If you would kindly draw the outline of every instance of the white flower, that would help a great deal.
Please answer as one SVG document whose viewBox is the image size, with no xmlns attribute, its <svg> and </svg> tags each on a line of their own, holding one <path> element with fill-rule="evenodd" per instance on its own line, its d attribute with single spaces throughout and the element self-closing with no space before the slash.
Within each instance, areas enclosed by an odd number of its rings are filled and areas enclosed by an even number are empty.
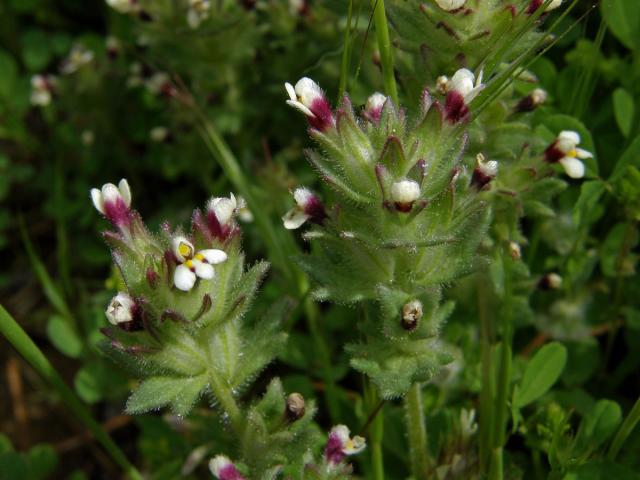
<svg viewBox="0 0 640 480">
<path fill-rule="evenodd" d="M 584 177 L 585 169 L 583 162 L 579 159 L 593 158 L 592 152 L 577 147 L 580 143 L 581 139 L 578 133 L 573 131 L 561 131 L 554 143 L 549 146 L 545 152 L 545 160 L 550 163 L 560 163 L 569 177 L 577 179 Z"/>
<path fill-rule="evenodd" d="M 547 97 L 547 93 L 544 89 L 538 88 L 537 88 L 532 91 L 530 95 L 532 100 L 532 103 L 536 106 L 540 105 L 546 102 Z"/>
<path fill-rule="evenodd" d="M 31 81 L 31 87 L 32 87 L 30 99 L 30 103 L 35 106 L 45 106 L 49 105 L 52 99 L 52 94 L 56 81 L 55 77 L 48 75 L 38 75 L 40 74 L 32 76 Z"/>
<path fill-rule="evenodd" d="M 189 0 L 189 9 L 187 15 L 187 22 L 191 29 L 196 29 L 201 23 L 201 22 L 209 17 L 210 8 L 210 4 L 209 0 Z"/>
<path fill-rule="evenodd" d="M 293 193 L 296 204 L 293 208 L 282 217 L 284 227 L 289 230 L 298 229 L 308 220 L 321 224 L 326 216 L 324 206 L 318 197 L 309 189 L 305 187 L 299 187 Z"/>
<path fill-rule="evenodd" d="M 382 110 L 386 101 L 387 101 L 387 97 L 381 93 L 377 92 L 369 97 L 366 103 L 365 110 L 365 117 L 372 121 L 377 122 L 380 118 Z"/>
<path fill-rule="evenodd" d="M 476 157 L 476 167 L 475 167 L 472 175 L 471 184 L 480 189 L 484 187 L 495 178 L 498 172 L 498 162 L 494 160 L 490 161 L 486 161 L 485 156 L 480 152 Z"/>
<path fill-rule="evenodd" d="M 101 189 L 93 188 L 91 191 L 91 195 L 94 206 L 99 212 L 108 217 L 115 210 L 119 211 L 124 210 L 128 211 L 132 200 L 130 188 L 127 180 L 122 178 L 117 187 L 111 183 L 104 184 Z"/>
<path fill-rule="evenodd" d="M 473 72 L 465 68 L 457 70 L 449 81 L 447 86 L 449 91 L 455 91 L 459 93 L 463 96 L 465 104 L 469 105 L 472 100 L 477 96 L 484 87 L 482 83 L 482 70 L 479 74 L 477 80 Z"/>
<path fill-rule="evenodd" d="M 410 211 L 415 201 L 419 198 L 421 193 L 419 184 L 415 181 L 407 179 L 392 183 L 390 191 L 391 198 L 395 205 L 397 210 L 404 212 Z"/>
<path fill-rule="evenodd" d="M 197 278 L 208 279 L 212 279 L 215 275 L 213 265 L 226 261 L 227 255 L 224 251 L 216 249 L 207 249 L 196 252 L 193 244 L 183 236 L 178 236 L 173 239 L 173 252 L 177 260 L 180 264 L 176 267 L 174 274 L 174 283 L 177 288 L 183 291 L 189 291 L 194 285 Z"/>
<path fill-rule="evenodd" d="M 152 141 L 160 143 L 164 142 L 168 138 L 169 134 L 169 129 L 163 126 L 155 126 L 150 131 L 150 137 Z"/>
<path fill-rule="evenodd" d="M 135 302 L 127 293 L 119 292 L 111 301 L 107 308 L 105 313 L 108 320 L 112 325 L 116 326 L 120 324 L 131 322 L 133 319 L 135 306 Z"/>
<path fill-rule="evenodd" d="M 81 67 L 91 62 L 94 57 L 94 53 L 81 45 L 74 45 L 71 50 L 68 56 L 61 65 L 61 72 L 64 74 L 70 74 L 76 72 Z"/>
<path fill-rule="evenodd" d="M 238 207 L 238 203 L 233 193 L 230 193 L 230 197 L 216 197 L 209 200 L 207 204 L 207 210 L 213 213 L 221 226 L 229 225 Z"/>
<path fill-rule="evenodd" d="M 460 8 L 465 4 L 466 0 L 435 0 L 439 7 L 447 11 L 451 11 Z"/>
<path fill-rule="evenodd" d="M 563 2 L 563 0 L 552 0 L 545 9 L 545 12 L 549 12 L 561 6 Z"/>
<path fill-rule="evenodd" d="M 296 83 L 295 87 L 289 83 L 285 83 L 285 87 L 290 99 L 285 102 L 305 114 L 310 124 L 315 128 L 322 131 L 335 124 L 331 107 L 324 93 L 317 83 L 307 77 L 303 77 Z"/>
<path fill-rule="evenodd" d="M 364 450 L 366 446 L 366 441 L 363 437 L 359 436 L 350 437 L 350 431 L 348 427 L 344 425 L 338 425 L 333 427 L 329 434 L 328 441 L 325 450 L 325 456 L 329 464 L 338 464 L 347 456 L 358 454 Z"/>
</svg>

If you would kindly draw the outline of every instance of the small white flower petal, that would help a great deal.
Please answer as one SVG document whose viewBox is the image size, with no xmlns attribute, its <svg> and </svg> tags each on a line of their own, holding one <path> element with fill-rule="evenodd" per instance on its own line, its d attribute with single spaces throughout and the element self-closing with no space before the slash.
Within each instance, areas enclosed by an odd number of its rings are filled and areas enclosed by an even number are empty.
<svg viewBox="0 0 640 480">
<path fill-rule="evenodd" d="M 294 207 L 282 217 L 283 223 L 285 228 L 289 230 L 299 229 L 310 217 L 297 207 Z"/>
<path fill-rule="evenodd" d="M 545 9 L 545 12 L 549 12 L 559 7 L 560 7 L 563 2 L 563 0 L 552 0 L 549 4 Z"/>
<path fill-rule="evenodd" d="M 286 103 L 296 109 L 297 109 L 306 115 L 311 117 L 315 117 L 315 116 L 311 110 L 300 102 L 296 100 L 287 100 Z"/>
<path fill-rule="evenodd" d="M 324 94 L 319 85 L 311 79 L 307 77 L 302 77 L 296 84 L 294 88 L 298 99 L 305 107 L 310 107 L 316 99 L 323 98 Z"/>
<path fill-rule="evenodd" d="M 223 455 L 218 455 L 209 461 L 209 468 L 212 474 L 218 478 L 219 478 L 221 471 L 225 468 L 232 464 L 229 458 Z"/>
<path fill-rule="evenodd" d="M 105 214 L 103 198 L 102 193 L 99 189 L 95 188 L 94 188 L 90 190 L 92 201 L 95 207 L 100 213 Z"/>
<path fill-rule="evenodd" d="M 214 278 L 215 274 L 214 268 L 211 264 L 202 262 L 202 261 L 195 259 L 192 262 L 193 266 L 195 269 L 195 275 L 200 278 L 205 279 L 210 279 Z"/>
<path fill-rule="evenodd" d="M 222 263 L 227 260 L 228 256 L 224 251 L 217 249 L 206 249 L 198 252 L 198 254 L 202 255 L 207 262 L 213 265 Z"/>
<path fill-rule="evenodd" d="M 461 7 L 465 4 L 466 0 L 435 0 L 439 7 L 447 11 L 449 11 L 457 9 Z"/>
<path fill-rule="evenodd" d="M 576 148 L 576 154 L 578 158 L 582 159 L 593 158 L 593 154 L 590 152 L 584 149 L 578 148 Z"/>
<path fill-rule="evenodd" d="M 126 179 L 124 178 L 122 179 L 121 179 L 118 185 L 118 188 L 120 192 L 122 198 L 127 207 L 130 207 L 132 198 L 130 188 L 128 183 Z"/>
<path fill-rule="evenodd" d="M 193 245 L 186 237 L 182 236 L 175 236 L 172 241 L 172 249 L 175 255 L 179 262 L 184 262 L 189 259 L 193 257 L 195 250 Z"/>
<path fill-rule="evenodd" d="M 463 68 L 455 72 L 455 73 L 449 82 L 449 89 L 457 91 L 465 97 L 469 94 L 474 90 L 475 75 L 469 69 Z"/>
<path fill-rule="evenodd" d="M 294 191 L 293 195 L 297 205 L 301 208 L 303 208 L 313 199 L 314 195 L 312 191 L 305 187 L 299 187 Z"/>
<path fill-rule="evenodd" d="M 359 453 L 363 451 L 366 447 L 366 441 L 363 437 L 359 436 L 354 436 L 353 439 L 348 439 L 343 449 L 343 453 L 346 455 L 354 455 Z"/>
<path fill-rule="evenodd" d="M 184 291 L 188 291 L 192 289 L 195 283 L 196 279 L 196 274 L 184 265 L 178 265 L 174 273 L 174 285 L 180 290 Z"/>
<path fill-rule="evenodd" d="M 583 162 L 576 158 L 572 157 L 563 157 L 559 162 L 563 167 L 567 175 L 572 178 L 577 179 L 582 178 L 585 173 L 585 168 Z"/>
<path fill-rule="evenodd" d="M 412 180 L 400 180 L 402 181 L 394 182 L 391 186 L 391 197 L 394 202 L 405 203 L 412 203 L 420 197 L 420 187 L 418 183 Z"/>
<path fill-rule="evenodd" d="M 285 84 L 285 88 L 288 94 L 291 101 L 297 101 L 297 96 L 294 88 L 293 85 L 287 82 Z"/>
<path fill-rule="evenodd" d="M 577 132 L 573 131 L 561 131 L 558 135 L 558 140 L 561 141 L 565 141 L 572 144 L 574 146 L 578 145 L 581 141 L 580 135 Z"/>
</svg>

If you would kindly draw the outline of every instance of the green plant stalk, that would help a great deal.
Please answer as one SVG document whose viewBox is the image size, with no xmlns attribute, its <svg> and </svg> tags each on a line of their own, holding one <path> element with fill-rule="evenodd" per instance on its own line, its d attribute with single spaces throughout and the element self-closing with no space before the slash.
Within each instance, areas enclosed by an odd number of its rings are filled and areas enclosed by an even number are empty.
<svg viewBox="0 0 640 480">
<path fill-rule="evenodd" d="M 614 461 L 616 458 L 621 448 L 628 437 L 632 432 L 640 420 L 640 396 L 636 401 L 630 412 L 619 429 L 610 446 L 607 456 L 608 460 Z"/>
<path fill-rule="evenodd" d="M 0 332 L 36 371 L 40 375 L 55 388 L 67 406 L 73 413 L 90 431 L 96 440 L 100 443 L 115 462 L 127 475 L 132 480 L 142 480 L 142 476 L 138 471 L 128 460 L 124 454 L 112 439 L 92 417 L 88 410 L 65 383 L 58 373 L 42 352 L 10 314 L 0 304 Z"/>
<path fill-rule="evenodd" d="M 343 49 L 341 61 L 341 67 L 338 92 L 337 104 L 339 105 L 347 88 L 348 73 L 351 55 L 351 31 L 353 8 L 353 0 L 349 0 L 347 18 L 347 22 L 345 30 L 343 45 Z"/>
<path fill-rule="evenodd" d="M 490 453 L 492 444 L 491 433 L 491 425 L 493 424 L 494 402 L 493 388 L 492 355 L 492 335 L 486 298 L 487 297 L 486 286 L 488 279 L 484 276 L 479 276 L 477 284 L 478 308 L 481 339 L 481 358 L 482 386 L 479 403 L 479 448 L 480 472 L 486 474 L 490 460 Z"/>
<path fill-rule="evenodd" d="M 214 374 L 210 374 L 209 377 L 210 387 L 215 398 L 224 412 L 228 415 L 229 421 L 238 434 L 241 434 L 243 427 L 241 412 L 236 401 L 229 388 L 226 387 L 220 383 Z"/>
<path fill-rule="evenodd" d="M 374 411 L 375 415 L 369 426 L 369 447 L 371 451 L 371 464 L 374 480 L 385 480 L 383 454 L 382 445 L 384 421 L 383 414 L 383 408 L 378 408 L 381 404 L 375 385 L 365 379 L 365 403 L 368 407 L 368 411 Z"/>
<path fill-rule="evenodd" d="M 511 258 L 503 258 L 505 267 L 505 289 L 504 302 L 505 306 L 502 319 L 503 325 L 501 348 L 501 359 L 497 379 L 497 390 L 491 437 L 493 441 L 489 477 L 492 480 L 501 480 L 503 476 L 503 449 L 506 439 L 506 420 L 508 408 L 508 394 L 511 376 L 512 348 L 512 342 L 513 332 L 511 322 L 511 287 L 509 262 Z"/>
<path fill-rule="evenodd" d="M 392 52 L 387 19 L 385 9 L 384 0 L 371 0 L 372 6 L 375 10 L 374 15 L 375 26 L 378 46 L 380 53 L 380 57 L 382 69 L 383 80 L 385 92 L 397 107 L 398 103 L 398 93 L 394 73 Z"/>
<path fill-rule="evenodd" d="M 423 410 L 424 409 L 421 384 L 415 383 L 410 389 L 404 400 L 411 465 L 411 470 L 414 478 L 418 479 L 427 477 L 430 462 L 429 461 L 427 437 L 426 425 Z"/>
</svg>

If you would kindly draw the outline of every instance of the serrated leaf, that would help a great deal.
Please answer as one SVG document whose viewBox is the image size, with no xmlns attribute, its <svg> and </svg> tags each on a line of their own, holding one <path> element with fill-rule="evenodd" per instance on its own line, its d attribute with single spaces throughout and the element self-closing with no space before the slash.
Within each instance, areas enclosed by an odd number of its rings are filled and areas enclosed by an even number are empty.
<svg viewBox="0 0 640 480">
<path fill-rule="evenodd" d="M 521 408 L 531 403 L 546 393 L 559 378 L 565 366 L 567 358 L 567 352 L 565 347 L 561 344 L 557 342 L 553 342 L 546 345 L 539 350 L 530 361 L 527 366 L 520 384 L 515 391 L 513 401 L 515 407 Z"/>
</svg>

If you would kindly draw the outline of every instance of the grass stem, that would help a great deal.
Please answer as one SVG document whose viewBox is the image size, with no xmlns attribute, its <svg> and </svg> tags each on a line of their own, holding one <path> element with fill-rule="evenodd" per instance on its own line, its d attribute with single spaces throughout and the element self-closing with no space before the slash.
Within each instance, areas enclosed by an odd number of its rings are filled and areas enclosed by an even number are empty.
<svg viewBox="0 0 640 480">
<path fill-rule="evenodd" d="M 377 40 L 381 63 L 384 87 L 386 95 L 390 97 L 394 105 L 398 106 L 398 95 L 394 72 L 392 51 L 386 14 L 384 0 L 371 0 L 374 11 L 374 17 Z"/>
</svg>

